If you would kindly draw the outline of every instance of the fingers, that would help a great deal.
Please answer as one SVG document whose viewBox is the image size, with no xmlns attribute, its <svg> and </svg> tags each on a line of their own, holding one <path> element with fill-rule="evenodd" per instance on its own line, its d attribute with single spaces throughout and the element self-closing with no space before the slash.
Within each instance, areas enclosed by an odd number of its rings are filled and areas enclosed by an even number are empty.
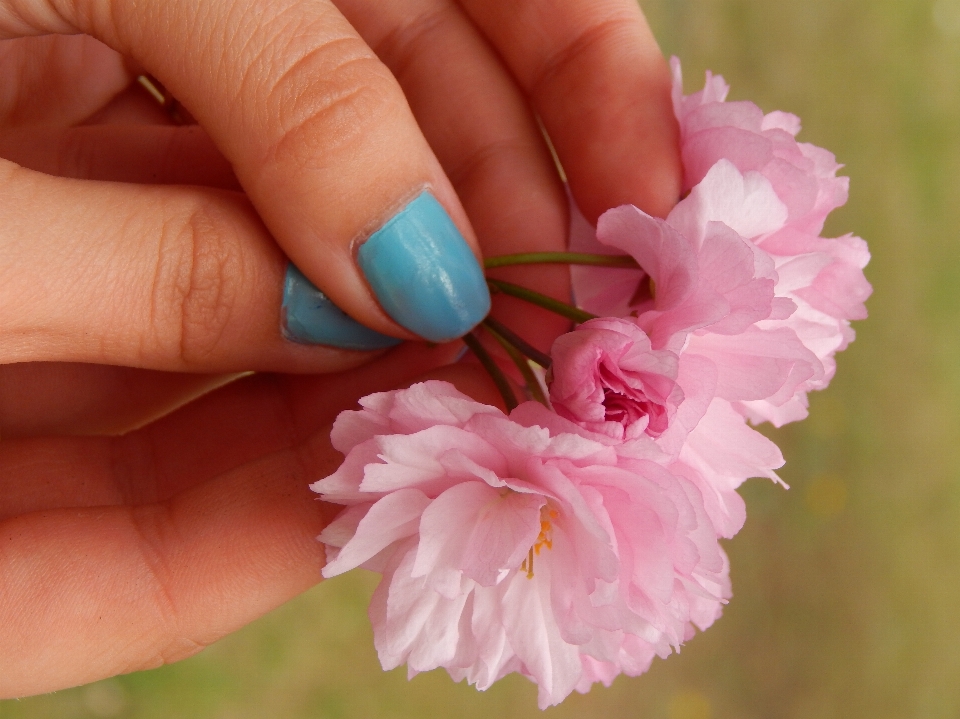
<svg viewBox="0 0 960 719">
<path fill-rule="evenodd" d="M 142 187 L 113 183 L 95 183 L 52 177 L 0 162 L 0 363 L 50 360 L 114 364 L 171 371 L 225 373 L 249 370 L 334 371 L 364 362 L 362 353 L 292 343 L 281 334 L 280 317 L 287 261 L 242 195 L 210 189 L 178 187 Z M 374 335 L 372 344 L 361 337 L 356 349 L 380 348 L 396 340 Z"/>
<path fill-rule="evenodd" d="M 553 142 L 579 206 L 591 222 L 606 209 L 628 202 L 663 217 L 678 200 L 681 184 L 677 126 L 671 107 L 669 70 L 635 0 L 530 0 L 520 3 L 503 0 L 458 0 L 496 47 L 533 103 Z"/>
<path fill-rule="evenodd" d="M 123 90 L 132 79 L 120 55 L 88 35 L 28 37 L 3 40 L 5 3 L 0 2 L 0 127 L 5 131 L 36 126 L 65 128 L 85 120 Z"/>
<path fill-rule="evenodd" d="M 133 57 L 159 79 L 207 130 L 230 163 L 272 235 L 295 264 L 350 316 L 379 331 L 398 336 L 419 336 L 438 341 L 461 335 L 486 315 L 490 300 L 477 259 L 476 241 L 454 191 L 422 135 L 394 78 L 329 1 L 282 0 L 266 4 L 236 0 L 205 5 L 204 22 L 197 22 L 196 4 L 187 0 L 142 3 L 123 0 L 60 3 L 56 9 L 43 0 L 18 4 L 19 23 L 7 21 L 7 32 L 28 26 L 38 31 L 81 31 L 91 33 L 122 53 Z M 199 49 L 186 60 L 170 47 Z"/>
<path fill-rule="evenodd" d="M 238 375 L 216 375 L 169 373 L 92 364 L 32 362 L 0 365 L 0 439 L 7 441 L 14 437 L 60 435 L 115 435 L 125 433 L 149 423 L 206 393 L 235 379 Z"/>
<path fill-rule="evenodd" d="M 9 698 L 50 691 L 183 659 L 319 582 L 324 553 L 315 539 L 324 525 L 321 506 L 306 488 L 312 475 L 335 467 L 339 455 L 329 448 L 309 456 L 290 451 L 274 454 L 158 505 L 60 510 L 30 515 L 0 523 L 0 571 L 5 588 L 0 597 L 0 645 L 9 650 L 0 653 L 0 697 Z"/>
<path fill-rule="evenodd" d="M 61 177 L 147 184 L 169 184 L 200 185 L 231 190 L 241 189 L 229 163 L 217 149 L 204 130 L 196 125 L 178 126 L 127 124 L 98 124 L 67 128 L 34 128 L 0 134 L 0 156 L 26 168 Z"/>
<path fill-rule="evenodd" d="M 457 343 L 433 347 L 413 342 L 395 349 L 386 357 L 340 375 L 297 376 L 260 375 L 244 378 L 194 401 L 167 416 L 123 437 L 109 438 L 41 437 L 0 441 L 0 519 L 55 508 L 145 504 L 165 500 L 206 480 L 270 453 L 292 447 L 335 419 L 340 410 L 355 408 L 360 396 L 409 384 L 423 372 L 450 362 L 459 348 Z M 93 398 L 103 406 L 108 398 Z"/>
<path fill-rule="evenodd" d="M 36 512 L 0 522 L 0 576 L 8 590 L 0 595 L 0 645 L 16 649 L 0 653 L 0 699 L 49 691 L 183 659 L 318 582 L 324 558 L 315 538 L 337 508 L 325 508 L 306 487 L 311 480 L 335 470 L 342 457 L 330 447 L 328 426 L 294 449 L 282 450 L 225 473 L 164 502 L 133 507 L 103 507 Z M 487 399 L 497 392 L 476 367 L 446 367 L 437 375 Z"/>
<path fill-rule="evenodd" d="M 520 252 L 565 250 L 567 227 L 567 202 L 558 173 L 527 102 L 499 58 L 456 4 L 446 0 L 387 0 L 373 4 L 363 0 L 340 0 L 338 6 L 399 80 L 419 124 L 460 197 L 487 256 Z M 496 297 L 494 310 L 533 343 L 547 349 L 567 323 L 519 301 Z M 501 270 L 503 277 L 560 298 L 569 298 L 568 272 L 560 266 Z"/>
</svg>

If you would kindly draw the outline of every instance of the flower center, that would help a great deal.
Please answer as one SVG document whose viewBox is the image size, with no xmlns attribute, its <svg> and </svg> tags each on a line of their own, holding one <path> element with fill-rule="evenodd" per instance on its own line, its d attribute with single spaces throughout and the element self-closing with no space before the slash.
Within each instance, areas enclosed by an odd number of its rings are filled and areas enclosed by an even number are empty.
<svg viewBox="0 0 960 719">
<path fill-rule="evenodd" d="M 645 416 L 649 419 L 645 432 L 655 438 L 660 436 L 667 428 L 668 422 L 666 407 L 643 396 L 637 397 L 629 397 L 609 387 L 604 387 L 604 396 L 605 420 L 619 423 L 626 427 Z"/>
<path fill-rule="evenodd" d="M 534 557 L 539 555 L 542 548 L 552 549 L 552 525 L 551 520 L 556 520 L 559 516 L 559 512 L 545 504 L 540 511 L 540 531 L 535 542 L 529 549 L 528 556 L 521 565 L 520 569 L 526 572 L 528 579 L 533 578 L 534 574 Z"/>
</svg>

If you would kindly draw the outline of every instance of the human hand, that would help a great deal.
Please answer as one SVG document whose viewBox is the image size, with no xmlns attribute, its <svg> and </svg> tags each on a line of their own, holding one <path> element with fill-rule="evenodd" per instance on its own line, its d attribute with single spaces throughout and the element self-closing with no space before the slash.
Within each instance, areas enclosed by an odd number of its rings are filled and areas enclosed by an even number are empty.
<svg viewBox="0 0 960 719">
<path fill-rule="evenodd" d="M 5 440 L 0 444 L 0 699 L 46 692 L 183 659 L 319 582 L 324 556 L 316 537 L 335 510 L 317 501 L 306 485 L 337 466 L 342 458 L 329 444 L 329 424 L 340 410 L 354 407 L 360 395 L 413 382 L 422 368 L 449 362 L 451 346 L 430 348 L 412 342 L 363 367 L 336 375 L 303 376 L 261 374 L 241 379 L 137 431 L 115 438 L 52 437 Z M 497 401 L 483 376 L 465 376 L 463 390 Z M 438 376 L 453 379 L 449 372 L 470 372 L 470 367 L 455 365 Z"/>
<path fill-rule="evenodd" d="M 353 246 L 420 189 L 427 186 L 445 208 L 469 246 L 489 254 L 562 248 L 566 233 L 566 199 L 530 108 L 536 110 L 553 139 L 579 204 L 591 220 L 605 208 L 628 201 L 662 215 L 677 197 L 679 175 L 666 69 L 636 7 L 629 0 L 455 4 L 434 2 L 339 3 L 341 9 L 398 78 L 399 85 L 332 7 L 326 4 L 210 5 L 199 19 L 192 5 L 0 3 L 0 31 L 6 35 L 77 30 L 94 34 L 159 77 L 205 128 L 117 124 L 130 115 L 112 99 L 132 78 L 119 56 L 86 38 L 13 40 L 2 50 L 16 57 L 46 53 L 47 64 L 0 63 L 4 91 L 0 153 L 25 166 L 75 179 L 59 179 L 2 164 L 1 183 L 0 362 L 48 361 L 16 395 L 24 401 L 0 406 L 0 433 L 91 432 L 91 405 L 106 432 L 134 427 L 240 370 L 334 371 L 366 360 L 369 355 L 284 341 L 278 325 L 287 255 L 352 318 L 388 336 L 416 336 L 386 313 L 353 259 Z M 126 440 L 38 440 L 0 445 L 9 483 L 33 492 L 54 479 L 68 484 L 50 504 L 13 503 L 1 528 L 32 538 L 25 544 L 7 543 L 0 565 L 5 576 L 22 576 L 34 594 L 7 595 L 0 616 L 7 620 L 34 606 L 33 621 L 15 623 L 0 645 L 31 646 L 49 662 L 38 683 L 4 687 L 4 696 L 43 691 L 149 665 L 166 656 L 142 645 L 118 663 L 71 665 L 58 639 L 57 590 L 39 580 L 53 566 L 109 618 L 123 620 L 114 599 L 135 602 L 138 573 L 110 554 L 86 569 L 64 559 L 71 507 L 109 504 L 80 471 L 61 472 L 71 448 L 95 454 Z M 322 380 L 247 379 L 143 431 L 155 432 L 207 406 L 217 410 L 166 443 L 170 456 L 225 462 L 203 472 L 183 471 L 161 491 L 150 490 L 150 467 L 133 472 L 135 488 L 120 516 L 169 512 L 203 490 L 211 508 L 226 495 L 209 488 L 252 455 L 222 449 L 231 432 L 245 439 L 266 413 L 239 388 L 262 382 L 315 382 L 327 391 L 354 376 Z M 318 559 L 311 563 L 290 559 L 262 590 L 270 601 L 238 579 L 237 614 L 203 634 L 211 641 L 304 588 L 303 570 L 316 580 Z M 563 325 L 497 297 L 498 308 L 526 336 L 546 347 Z M 37 416 L 31 396 L 54 400 L 83 393 L 87 403 L 71 416 Z M 522 276 L 523 283 L 562 297 L 567 292 L 564 270 L 555 268 Z M 278 514 L 322 521 L 304 493 L 286 492 Z M 115 548 L 109 526 L 93 521 L 76 524 L 74 539 Z M 169 559 L 184 582 L 197 580 L 195 564 L 183 552 Z M 107 647 L 123 634 L 114 623 L 79 647 Z M 28 69 L 40 66 L 44 89 L 75 89 L 69 97 L 34 92 Z M 120 594 L 97 594 L 90 571 L 108 572 Z M 309 556 L 318 524 L 290 539 L 303 545 L 287 558 Z M 212 584 L 198 590 L 197 600 L 214 603 L 225 599 Z M 256 503 L 261 486 L 242 485 L 237 499 Z M 304 393 L 328 412 L 339 406 L 324 393 Z M 386 370 L 399 361 L 394 356 L 368 368 L 404 382 Z M 427 349 L 405 349 L 425 370 Z M 203 551 L 199 535 L 180 545 Z M 281 525 L 251 517 L 266 532 Z M 119 180 L 137 184 L 100 184 L 88 180 Z M 237 519 L 229 535 L 249 529 Z"/>
</svg>

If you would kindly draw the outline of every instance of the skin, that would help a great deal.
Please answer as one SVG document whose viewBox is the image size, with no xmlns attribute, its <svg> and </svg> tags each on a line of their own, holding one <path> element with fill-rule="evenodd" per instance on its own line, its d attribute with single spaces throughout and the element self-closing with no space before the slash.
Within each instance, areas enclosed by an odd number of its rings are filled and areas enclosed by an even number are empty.
<svg viewBox="0 0 960 719">
<path fill-rule="evenodd" d="M 461 347 L 411 342 L 387 353 L 360 353 L 286 343 L 278 330 L 282 277 L 289 257 L 348 314 L 383 333 L 413 339 L 382 312 L 353 262 L 352 246 L 426 185 L 444 205 L 478 255 L 564 248 L 567 220 L 566 195 L 537 121 L 548 131 L 577 202 L 589 220 L 625 201 L 662 216 L 678 199 L 680 172 L 667 69 L 640 11 L 631 0 L 413 0 L 271 1 L 0 0 L 0 299 L 0 664 L 0 698 L 41 693 L 180 660 L 317 583 L 324 558 L 316 537 L 333 510 L 314 500 L 306 484 L 334 470 L 341 458 L 327 440 L 331 421 L 365 394 L 408 384 L 426 374 L 451 380 L 482 401 L 498 402 L 489 381 L 472 365 L 447 367 Z M 565 325 L 542 311 L 496 296 L 494 313 L 545 351 Z M 569 293 L 564 269 L 501 269 L 496 275 L 562 298 Z M 162 82 L 198 123 L 178 126 L 133 80 L 144 69 Z"/>
</svg>

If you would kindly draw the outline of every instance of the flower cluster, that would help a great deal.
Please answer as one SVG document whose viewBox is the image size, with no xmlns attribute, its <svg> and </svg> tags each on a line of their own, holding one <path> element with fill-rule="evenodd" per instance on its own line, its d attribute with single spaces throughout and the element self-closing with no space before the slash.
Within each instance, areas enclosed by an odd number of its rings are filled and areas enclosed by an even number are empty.
<svg viewBox="0 0 960 719">
<path fill-rule="evenodd" d="M 860 238 L 820 238 L 825 215 L 845 201 L 847 185 L 830 153 L 795 140 L 800 121 L 782 112 L 765 115 L 752 103 L 727 103 L 724 80 L 708 75 L 705 90 L 684 98 L 678 64 L 674 59 L 676 114 L 680 124 L 686 195 L 664 221 L 628 205 L 607 211 L 594 229 L 575 215 L 568 262 L 591 261 L 572 268 L 579 325 L 556 340 L 548 357 L 527 351 L 548 373 L 544 389 L 525 361 L 517 361 L 535 398 L 505 413 L 435 381 L 363 398 L 360 410 L 341 413 L 330 438 L 346 459 L 336 472 L 311 486 L 323 499 L 347 507 L 319 536 L 327 551 L 326 577 L 361 566 L 384 574 L 370 606 L 377 650 L 385 669 L 406 663 L 411 675 L 439 667 L 483 689 L 510 672 L 520 672 L 538 683 L 541 708 L 621 674 L 638 675 L 716 619 L 730 595 L 727 558 L 717 540 L 734 536 L 746 518 L 737 487 L 748 477 L 770 477 L 784 462 L 777 447 L 747 424 L 747 420 L 781 424 L 805 417 L 807 392 L 825 387 L 835 371 L 833 356 L 854 338 L 848 322 L 865 316 L 867 248 Z M 517 358 L 525 349 L 504 327 L 489 323 L 489 331 Z"/>
</svg>

